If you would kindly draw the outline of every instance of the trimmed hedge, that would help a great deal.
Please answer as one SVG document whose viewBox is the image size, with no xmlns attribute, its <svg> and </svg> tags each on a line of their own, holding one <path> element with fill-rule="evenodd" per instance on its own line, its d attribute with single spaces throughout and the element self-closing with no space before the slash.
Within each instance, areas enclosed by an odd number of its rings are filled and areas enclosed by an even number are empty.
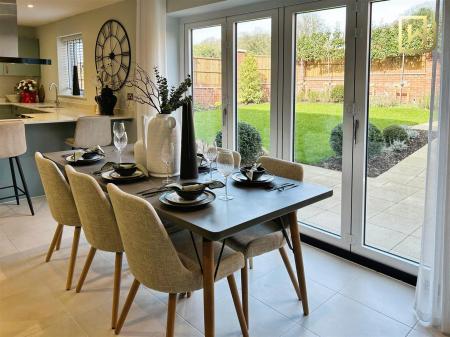
<svg viewBox="0 0 450 337">
<path fill-rule="evenodd" d="M 238 134 L 239 140 L 238 144 L 239 148 L 238 150 L 241 156 L 241 165 L 246 165 L 255 163 L 263 151 L 262 148 L 262 139 L 260 134 L 258 130 L 253 126 L 245 122 L 238 122 Z M 216 139 L 217 146 L 222 147 L 222 131 L 219 131 L 216 135 L 215 141 Z"/>
<path fill-rule="evenodd" d="M 381 131 L 373 124 L 369 123 L 368 132 L 368 143 L 367 152 L 368 158 L 372 158 L 380 154 L 384 144 L 384 140 Z M 331 131 L 330 138 L 329 142 L 331 147 L 335 153 L 337 157 L 341 157 L 342 155 L 343 134 L 342 123 L 340 123 Z"/>
<path fill-rule="evenodd" d="M 383 131 L 383 137 L 386 144 L 390 146 L 391 145 L 396 141 L 402 142 L 406 142 L 409 138 L 408 134 L 404 127 L 403 127 L 399 125 L 393 125 L 386 127 Z"/>
</svg>

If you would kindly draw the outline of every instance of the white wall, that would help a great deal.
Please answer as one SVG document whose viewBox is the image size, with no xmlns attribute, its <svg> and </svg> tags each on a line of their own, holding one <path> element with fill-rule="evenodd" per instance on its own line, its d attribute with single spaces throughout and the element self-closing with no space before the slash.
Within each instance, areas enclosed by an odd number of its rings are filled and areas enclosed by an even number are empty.
<svg viewBox="0 0 450 337">
<path fill-rule="evenodd" d="M 183 10 L 188 9 L 195 7 L 202 6 L 206 5 L 223 1 L 227 1 L 225 0 L 167 0 L 167 12 L 169 13 Z"/>
<path fill-rule="evenodd" d="M 110 19 L 115 19 L 122 23 L 126 30 L 130 39 L 132 59 L 133 64 L 135 62 L 136 40 L 136 0 L 126 0 L 115 4 L 77 15 L 52 23 L 37 27 L 37 36 L 40 42 L 40 54 L 41 58 L 48 58 L 52 60 L 52 66 L 41 66 L 41 81 L 46 89 L 51 82 L 58 83 L 57 37 L 78 33 L 82 34 L 84 46 L 85 78 L 85 95 L 83 99 L 77 98 L 61 98 L 61 101 L 87 105 L 94 108 L 96 104 L 94 98 L 96 95 L 96 88 L 95 46 L 97 35 L 104 22 Z M 115 93 L 118 98 L 118 102 L 115 108 L 119 108 L 123 111 L 134 112 L 135 103 L 126 100 L 126 93 L 133 90 L 123 87 L 120 91 Z M 47 99 L 54 99 L 54 93 L 47 93 Z"/>
</svg>

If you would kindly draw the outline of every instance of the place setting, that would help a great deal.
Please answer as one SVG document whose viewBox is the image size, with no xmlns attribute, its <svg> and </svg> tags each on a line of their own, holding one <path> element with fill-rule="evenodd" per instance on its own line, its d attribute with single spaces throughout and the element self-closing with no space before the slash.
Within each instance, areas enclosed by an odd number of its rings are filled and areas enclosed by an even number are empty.
<svg viewBox="0 0 450 337">
<path fill-rule="evenodd" d="M 89 165 L 97 163 L 105 158 L 105 153 L 103 149 L 98 145 L 95 146 L 90 148 L 84 149 L 75 150 L 72 154 L 66 155 L 65 154 L 64 158 L 67 163 L 71 165 Z"/>
</svg>

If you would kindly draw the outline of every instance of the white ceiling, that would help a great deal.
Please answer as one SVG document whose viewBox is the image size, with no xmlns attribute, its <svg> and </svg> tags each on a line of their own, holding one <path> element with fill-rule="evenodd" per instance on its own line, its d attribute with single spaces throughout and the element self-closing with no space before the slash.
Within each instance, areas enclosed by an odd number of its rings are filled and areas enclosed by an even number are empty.
<svg viewBox="0 0 450 337">
<path fill-rule="evenodd" d="M 17 0 L 18 24 L 26 26 L 38 26 L 63 19 L 72 16 L 98 8 L 122 1 L 123 0 Z M 28 3 L 34 5 L 34 8 L 27 8 Z"/>
</svg>

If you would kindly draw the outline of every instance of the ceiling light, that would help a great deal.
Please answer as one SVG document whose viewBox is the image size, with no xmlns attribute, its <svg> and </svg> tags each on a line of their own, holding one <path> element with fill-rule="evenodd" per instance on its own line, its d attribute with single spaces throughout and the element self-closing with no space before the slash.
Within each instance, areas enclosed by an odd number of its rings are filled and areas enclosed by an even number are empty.
<svg viewBox="0 0 450 337">
<path fill-rule="evenodd" d="M 34 5 L 32 4 L 28 4 L 27 7 L 30 8 L 34 8 Z"/>
</svg>

